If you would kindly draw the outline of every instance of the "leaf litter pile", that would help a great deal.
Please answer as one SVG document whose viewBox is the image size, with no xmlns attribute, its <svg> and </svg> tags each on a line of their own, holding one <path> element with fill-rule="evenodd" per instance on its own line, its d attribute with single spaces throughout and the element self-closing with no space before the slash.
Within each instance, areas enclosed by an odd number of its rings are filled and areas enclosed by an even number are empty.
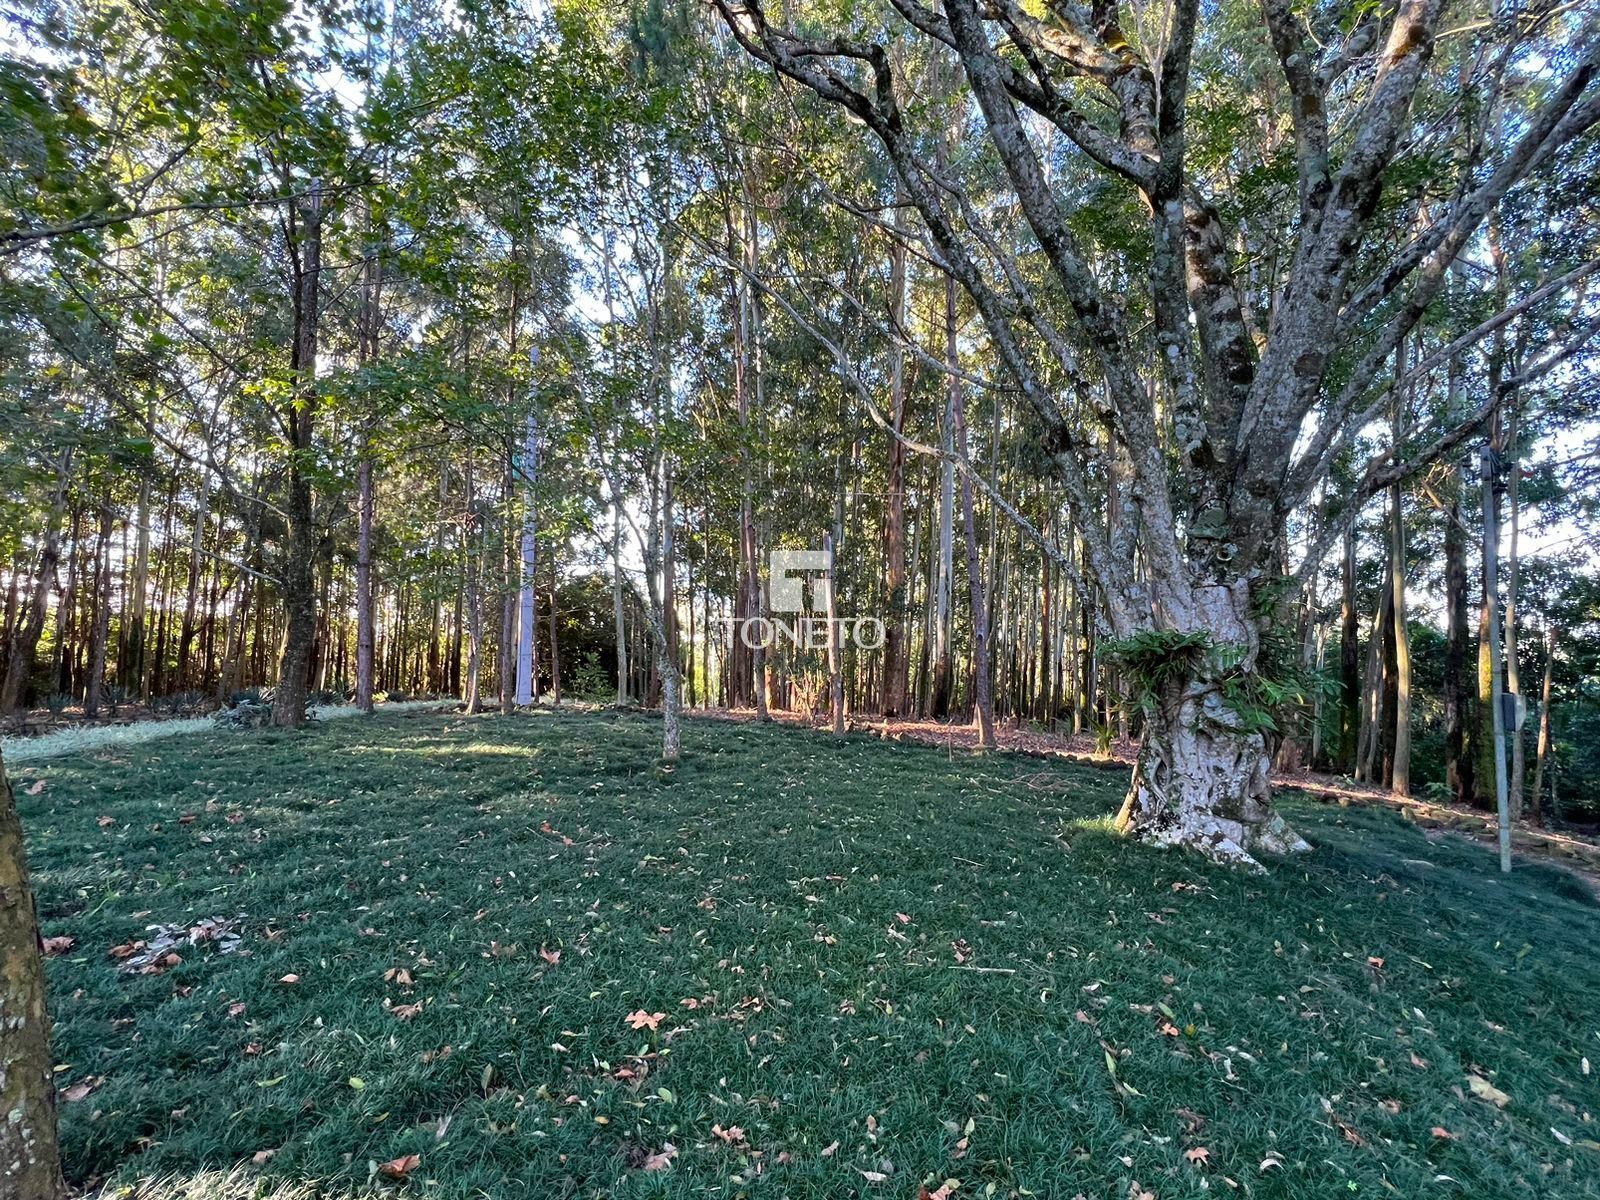
<svg viewBox="0 0 1600 1200">
<path fill-rule="evenodd" d="M 1432 843 L 1395 813 L 1285 801 L 1316 853 L 1251 879 L 1120 842 L 1105 831 L 1124 781 L 1106 772 L 852 737 L 839 745 L 799 728 L 688 722 L 683 762 L 668 770 L 655 759 L 660 724 L 644 717 L 545 715 L 393 717 L 133 748 L 115 763 L 72 757 L 18 772 L 49 963 L 67 1171 L 86 1190 L 226 1172 L 243 1194 L 296 1180 L 322 1193 L 608 1197 L 1103 1197 L 1375 1195 L 1600 1197 L 1600 1099 L 1589 1063 L 1600 1056 L 1599 910 L 1580 883 L 1533 866 L 1502 882 L 1488 853 L 1453 841 Z"/>
</svg>

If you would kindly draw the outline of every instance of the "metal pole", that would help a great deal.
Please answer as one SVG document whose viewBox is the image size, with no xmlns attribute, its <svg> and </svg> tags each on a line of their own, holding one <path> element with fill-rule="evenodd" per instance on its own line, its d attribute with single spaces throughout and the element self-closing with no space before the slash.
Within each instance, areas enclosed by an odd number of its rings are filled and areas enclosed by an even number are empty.
<svg viewBox="0 0 1600 1200">
<path fill-rule="evenodd" d="M 1492 743 L 1494 761 L 1501 873 L 1509 874 L 1511 870 L 1510 821 L 1505 753 L 1505 735 L 1502 692 L 1501 636 L 1497 580 L 1498 528 L 1496 512 L 1494 457 L 1492 448 L 1486 443 L 1480 451 L 1480 476 L 1482 483 L 1484 578 L 1490 652 Z"/>
</svg>

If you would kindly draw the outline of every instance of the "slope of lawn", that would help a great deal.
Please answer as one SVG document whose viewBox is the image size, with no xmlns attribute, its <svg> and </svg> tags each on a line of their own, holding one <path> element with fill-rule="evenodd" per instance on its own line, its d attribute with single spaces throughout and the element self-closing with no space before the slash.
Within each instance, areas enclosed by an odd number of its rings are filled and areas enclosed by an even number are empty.
<svg viewBox="0 0 1600 1200">
<path fill-rule="evenodd" d="M 340 722 L 303 732 L 211 733 L 17 768 L 45 934 L 77 940 L 50 961 L 68 1171 L 77 1185 L 144 1194 L 343 1194 L 371 1188 L 442 1197 L 711 1197 L 968 1196 L 1318 1196 L 1600 1197 L 1599 960 L 1600 911 L 1577 882 L 1543 867 L 1500 880 L 1489 852 L 1452 841 L 1431 842 L 1393 813 L 1285 801 L 1316 852 L 1254 879 L 1119 842 L 1104 831 L 1123 776 L 1017 756 L 968 757 L 861 736 L 839 744 L 802 729 L 691 721 L 676 770 L 656 762 L 659 723 L 643 717 L 423 715 Z M 154 925 L 189 926 L 208 918 L 236 919 L 238 938 L 182 945 L 140 974 Z"/>
</svg>

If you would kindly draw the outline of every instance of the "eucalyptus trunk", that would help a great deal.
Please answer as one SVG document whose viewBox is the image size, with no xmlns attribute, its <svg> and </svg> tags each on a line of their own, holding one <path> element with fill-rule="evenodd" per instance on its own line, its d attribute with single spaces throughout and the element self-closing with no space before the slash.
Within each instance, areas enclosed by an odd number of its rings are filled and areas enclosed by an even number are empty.
<svg viewBox="0 0 1600 1200">
<path fill-rule="evenodd" d="M 294 293 L 294 336 L 291 367 L 295 378 L 295 400 L 282 415 L 288 442 L 287 496 L 284 507 L 288 528 L 279 583 L 286 620 L 272 714 L 275 726 L 295 727 L 305 723 L 310 666 L 316 631 L 315 567 L 317 546 L 314 524 L 313 479 L 316 467 L 313 457 L 313 434 L 318 405 L 316 393 L 320 290 L 322 201 L 320 185 L 314 185 L 297 222 L 291 220 Z"/>
</svg>

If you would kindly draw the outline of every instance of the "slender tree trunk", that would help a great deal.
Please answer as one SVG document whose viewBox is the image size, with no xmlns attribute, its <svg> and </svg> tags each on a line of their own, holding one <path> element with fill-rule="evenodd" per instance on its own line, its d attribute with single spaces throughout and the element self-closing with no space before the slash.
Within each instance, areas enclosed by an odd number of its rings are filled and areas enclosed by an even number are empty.
<svg viewBox="0 0 1600 1200">
<path fill-rule="evenodd" d="M 75 679 L 76 645 L 78 625 L 79 580 L 83 570 L 84 554 L 81 535 L 81 511 L 74 505 L 68 525 L 69 541 L 68 566 L 66 584 L 57 612 L 56 691 L 65 696 L 75 695 Z"/>
<path fill-rule="evenodd" d="M 146 623 L 149 599 L 150 531 L 150 479 L 147 475 L 141 478 L 134 513 L 135 543 L 131 575 L 125 603 L 120 638 L 118 682 L 130 692 L 142 698 L 145 694 L 146 672 Z M 153 430 L 153 412 L 146 419 L 146 436 Z"/>
<path fill-rule="evenodd" d="M 947 457 L 940 467 L 939 533 L 932 576 L 932 605 L 930 630 L 932 679 L 928 714 L 938 720 L 948 714 L 950 679 L 950 625 L 953 578 L 954 500 L 954 465 Z M 948 457 L 954 450 L 954 421 L 949 392 L 942 420 L 943 448 Z M 947 299 L 947 338 L 953 338 L 953 305 Z M 947 280 L 947 295 L 951 283 Z"/>
<path fill-rule="evenodd" d="M 1361 719 L 1359 629 L 1355 590 L 1356 562 L 1356 539 L 1353 524 L 1344 533 L 1343 547 L 1340 664 L 1340 737 L 1336 769 L 1346 773 L 1353 773 L 1356 767 L 1358 742 Z"/>
<path fill-rule="evenodd" d="M 189 661 L 197 626 L 198 608 L 204 568 L 204 538 L 209 512 L 210 471 L 202 468 L 190 549 L 190 560 L 183 619 L 179 638 L 178 661 L 179 678 L 186 684 L 190 681 Z"/>
<path fill-rule="evenodd" d="M 973 633 L 974 720 L 978 728 L 980 748 L 993 750 L 997 745 L 994 724 L 990 651 L 989 608 L 981 566 L 974 508 L 973 484 L 969 474 L 963 472 L 961 483 L 961 505 Z M 956 282 L 946 277 L 946 356 L 949 369 L 948 394 L 955 452 L 963 459 L 968 459 L 968 434 L 963 393 L 959 376 L 959 354 L 956 336 Z"/>
<path fill-rule="evenodd" d="M 561 690 L 558 599 L 557 592 L 558 576 L 555 552 L 552 546 L 549 556 L 549 571 L 550 575 L 548 624 L 550 641 L 550 671 L 552 698 L 552 707 L 559 707 L 561 702 Z"/>
<path fill-rule="evenodd" d="M 613 497 L 612 507 L 613 531 L 611 551 L 613 574 L 613 613 L 615 629 L 617 660 L 617 692 L 616 703 L 619 708 L 630 705 L 629 649 L 624 592 L 624 573 L 620 555 L 623 523 L 622 501 L 620 495 Z"/>
<path fill-rule="evenodd" d="M 50 1023 L 46 1003 L 46 984 L 35 905 L 26 861 L 23 834 L 12 789 L 0 760 L 0 1011 L 6 1018 L 0 1021 L 0 1107 L 7 1117 L 0 1121 L 0 1172 L 7 1200 L 59 1200 L 66 1195 L 59 1154 Z"/>
<path fill-rule="evenodd" d="M 1521 695 L 1517 606 L 1520 575 L 1519 542 L 1520 511 L 1519 494 L 1519 415 L 1513 407 L 1507 434 L 1508 476 L 1506 493 L 1508 524 L 1504 626 L 1506 689 L 1512 695 Z M 1526 769 L 1526 741 L 1522 728 L 1506 730 L 1510 743 L 1508 789 L 1510 811 L 1514 817 L 1522 814 Z"/>
<path fill-rule="evenodd" d="M 1409 795 L 1411 696 L 1411 664 L 1405 602 L 1405 542 L 1400 490 L 1397 484 L 1391 491 L 1391 552 L 1392 622 L 1395 652 L 1394 737 L 1390 776 L 1391 794 L 1404 797 Z"/>
<path fill-rule="evenodd" d="M 272 717 L 275 726 L 294 727 L 304 724 L 310 663 L 316 626 L 314 571 L 317 547 L 313 519 L 313 433 L 317 404 L 316 379 L 320 291 L 322 199 L 320 181 L 312 185 L 292 247 L 295 283 L 293 369 L 297 399 L 282 416 L 289 438 L 288 486 L 285 507 L 288 529 L 280 586 L 286 621 Z"/>
<path fill-rule="evenodd" d="M 89 657 L 83 712 L 87 718 L 97 718 L 105 692 L 104 678 L 106 672 L 110 614 L 112 599 L 110 546 L 113 524 L 110 501 L 108 496 L 102 500 Z"/>
<path fill-rule="evenodd" d="M 892 431 L 888 441 L 888 468 L 885 516 L 885 599 L 888 609 L 883 652 L 883 713 L 891 718 L 907 715 L 907 691 L 909 670 L 908 623 L 909 612 L 906 571 L 904 471 L 905 449 L 902 440 L 907 410 L 904 354 L 897 345 L 890 348 L 890 399 Z M 903 325 L 906 293 L 906 251 L 903 241 L 897 237 L 891 243 L 889 301 L 894 322 Z M 905 220 L 903 206 L 896 206 L 897 224 Z"/>
<path fill-rule="evenodd" d="M 1535 826 L 1543 824 L 1542 798 L 1544 781 L 1551 744 L 1551 722 L 1550 709 L 1553 675 L 1553 665 L 1556 646 L 1556 632 L 1553 626 L 1547 630 L 1536 757 L 1532 790 L 1529 798 L 1528 817 Z"/>
<path fill-rule="evenodd" d="M 1451 473 L 1449 494 L 1444 510 L 1445 525 L 1443 538 L 1446 621 L 1443 691 L 1446 783 L 1457 800 L 1469 804 L 1473 798 L 1473 759 L 1469 742 L 1469 726 L 1475 697 L 1469 667 L 1469 628 L 1467 583 L 1465 511 L 1463 500 L 1465 482 L 1458 467 Z"/>
<path fill-rule="evenodd" d="M 845 714 L 845 699 L 836 592 L 837 579 L 836 544 L 834 535 L 831 531 L 825 537 L 825 548 L 828 558 L 826 609 L 827 631 L 827 657 L 829 677 L 829 698 L 832 733 L 836 737 L 843 737 L 846 731 Z"/>
<path fill-rule="evenodd" d="M 520 556 L 521 566 L 516 685 L 516 703 L 521 706 L 531 705 L 536 698 L 538 687 L 536 652 L 537 635 L 535 616 L 537 580 L 537 515 L 535 490 L 538 478 L 538 417 L 530 410 L 527 420 L 521 464 L 523 479 L 524 503 Z"/>
<path fill-rule="evenodd" d="M 467 666 L 464 698 L 469 715 L 481 712 L 480 688 L 482 632 L 482 529 L 478 507 L 473 456 L 469 450 L 465 467 L 465 585 L 467 605 Z"/>
<path fill-rule="evenodd" d="M 375 490 L 371 445 L 374 414 L 369 411 L 364 417 L 361 433 L 361 452 L 357 467 L 357 547 L 355 593 L 356 619 L 356 672 L 355 703 L 359 711 L 370 714 L 374 711 L 375 595 L 373 576 L 373 530 L 375 515 Z M 362 366 L 370 366 L 378 358 L 381 324 L 382 259 L 370 246 L 363 262 L 358 358 Z M 370 208 L 365 213 L 368 237 L 372 236 Z M 368 392 L 368 404 L 372 403 L 373 392 Z"/>
<path fill-rule="evenodd" d="M 55 486 L 40 551 L 39 562 L 26 616 L 15 623 L 0 694 L 0 712 L 10 713 L 18 707 L 33 671 L 38 644 L 45 626 L 51 593 L 55 586 L 60 549 L 60 532 L 66 509 L 67 486 L 71 460 L 71 450 L 63 452 L 58 462 Z"/>
</svg>

